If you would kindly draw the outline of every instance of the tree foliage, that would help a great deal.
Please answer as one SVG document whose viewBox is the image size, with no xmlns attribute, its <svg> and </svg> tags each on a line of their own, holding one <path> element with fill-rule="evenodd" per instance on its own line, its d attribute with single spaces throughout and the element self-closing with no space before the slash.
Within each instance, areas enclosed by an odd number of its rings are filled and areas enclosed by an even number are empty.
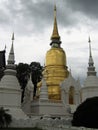
<svg viewBox="0 0 98 130">
<path fill-rule="evenodd" d="M 29 78 L 30 72 L 32 75 L 32 81 L 34 85 L 34 94 L 33 94 L 35 97 L 36 93 L 37 83 L 41 80 L 42 76 L 42 72 L 43 68 L 40 64 L 39 62 L 31 62 L 31 64 L 30 65 L 22 63 L 19 63 L 16 68 L 17 72 L 17 77 L 21 87 L 22 91 L 21 103 L 22 101 L 23 103 L 23 100 L 25 89 L 26 86 Z"/>
<path fill-rule="evenodd" d="M 32 81 L 34 85 L 34 94 L 32 95 L 36 96 L 36 93 L 37 83 L 41 81 L 42 77 L 42 72 L 43 68 L 40 64 L 39 62 L 31 62 L 30 66 L 32 75 Z"/>
<path fill-rule="evenodd" d="M 73 116 L 72 125 L 75 126 L 82 126 L 90 128 L 98 128 L 98 97 L 92 97 L 94 98 L 89 98 L 83 102 L 83 103 L 79 105 L 75 112 Z"/>
<path fill-rule="evenodd" d="M 10 114 L 7 113 L 8 110 L 3 108 L 2 106 L 0 109 L 0 127 L 3 128 L 4 127 L 8 127 L 11 122 L 12 122 L 12 118 Z"/>
<path fill-rule="evenodd" d="M 23 100 L 25 89 L 29 76 L 30 70 L 30 66 L 28 64 L 24 63 L 19 63 L 16 68 L 17 72 L 17 77 L 21 87 L 22 91 L 21 103 L 22 101 L 23 103 Z"/>
</svg>

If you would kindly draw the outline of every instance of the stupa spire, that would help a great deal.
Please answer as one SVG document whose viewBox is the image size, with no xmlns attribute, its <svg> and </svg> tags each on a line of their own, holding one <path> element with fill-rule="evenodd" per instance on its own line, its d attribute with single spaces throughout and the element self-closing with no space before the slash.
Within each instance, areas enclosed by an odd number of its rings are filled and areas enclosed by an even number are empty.
<svg viewBox="0 0 98 130">
<path fill-rule="evenodd" d="M 21 106 L 21 88 L 19 84 L 18 80 L 16 76 L 16 65 L 14 63 L 14 52 L 13 45 L 14 37 L 14 33 L 12 36 L 12 44 L 9 55 L 8 59 L 8 63 L 5 70 L 4 71 L 4 75 L 1 80 L 0 83 L 0 106 L 4 106 L 2 107 L 10 109 L 9 110 L 10 115 L 11 113 L 12 119 L 18 120 L 21 119 L 25 119 L 27 118 L 27 114 L 26 116 L 25 113 L 22 111 Z"/>
<path fill-rule="evenodd" d="M 54 41 L 58 43 L 58 44 L 62 43 L 60 42 L 60 38 L 58 30 L 57 22 L 56 13 L 57 13 L 56 4 L 54 6 L 54 21 L 53 30 L 51 38 L 52 42 L 51 44 L 50 44 L 51 46 Z"/>
<path fill-rule="evenodd" d="M 14 38 L 14 33 L 13 31 L 12 37 L 12 41 L 16 40 Z"/>
<path fill-rule="evenodd" d="M 93 61 L 91 49 L 91 43 L 90 36 L 88 41 L 89 43 L 89 66 L 93 66 L 94 62 Z"/>
<path fill-rule="evenodd" d="M 88 41 L 89 45 L 89 60 L 88 65 L 89 65 L 87 74 L 88 76 L 92 75 L 96 76 L 96 74 L 93 60 L 92 56 L 91 45 L 91 41 L 90 36 Z"/>
<path fill-rule="evenodd" d="M 14 53 L 14 49 L 13 45 L 14 41 L 14 32 L 12 35 L 12 43 L 9 55 L 8 60 L 8 64 L 14 64 L 15 60 Z"/>
<path fill-rule="evenodd" d="M 56 4 L 54 7 L 54 21 L 53 32 L 51 38 L 51 40 L 56 39 L 60 39 L 60 37 L 58 31 L 57 21 L 56 16 Z"/>
<path fill-rule="evenodd" d="M 42 81 L 42 86 L 40 92 L 40 100 L 43 100 L 46 101 L 44 100 L 48 101 L 48 88 L 47 87 L 45 78 L 43 76 Z"/>
<path fill-rule="evenodd" d="M 91 47 L 91 43 L 90 36 L 89 37 L 89 41 L 88 39 L 89 45 L 89 57 L 92 57 Z"/>
</svg>

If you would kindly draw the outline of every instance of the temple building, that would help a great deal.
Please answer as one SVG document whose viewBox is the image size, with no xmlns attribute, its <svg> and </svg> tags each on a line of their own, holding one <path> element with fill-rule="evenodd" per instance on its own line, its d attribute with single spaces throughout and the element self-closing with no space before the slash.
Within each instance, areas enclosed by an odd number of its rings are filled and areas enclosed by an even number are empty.
<svg viewBox="0 0 98 130">
<path fill-rule="evenodd" d="M 74 105 L 72 104 L 77 105 L 79 105 L 81 102 L 81 96 L 80 98 L 81 93 L 80 95 L 81 91 L 80 93 L 81 87 L 79 79 L 77 80 L 74 79 L 71 73 L 71 70 L 69 73 L 68 79 L 67 77 L 62 83 L 61 81 L 61 89 L 62 95 L 62 99 L 64 103 L 65 104 Z"/>
<path fill-rule="evenodd" d="M 51 38 L 51 44 L 50 42 L 51 49 L 47 51 L 45 61 L 45 67 L 44 67 L 42 83 L 37 93 L 39 93 L 39 98 L 36 99 L 36 97 L 32 103 L 31 114 L 34 115 L 38 115 L 36 114 L 43 115 L 59 116 L 63 116 L 68 115 L 67 108 L 67 106 L 64 106 L 64 105 L 61 98 L 61 88 L 60 84 L 63 80 L 67 78 L 69 73 L 67 69 L 67 66 L 66 55 L 63 49 L 62 47 L 61 49 L 61 43 L 59 34 L 58 30 L 56 14 L 56 6 L 54 6 L 54 19 L 53 32 Z"/>
<path fill-rule="evenodd" d="M 81 103 L 81 89 L 80 80 L 78 79 L 79 80 L 75 80 L 71 73 L 71 71 L 69 71 L 69 73 L 68 78 L 65 78 L 63 82 L 62 81 L 60 85 L 61 87 L 61 99 L 63 103 L 65 106 L 69 106 L 70 110 L 71 114 L 72 113 L 76 110 L 77 106 Z"/>
</svg>

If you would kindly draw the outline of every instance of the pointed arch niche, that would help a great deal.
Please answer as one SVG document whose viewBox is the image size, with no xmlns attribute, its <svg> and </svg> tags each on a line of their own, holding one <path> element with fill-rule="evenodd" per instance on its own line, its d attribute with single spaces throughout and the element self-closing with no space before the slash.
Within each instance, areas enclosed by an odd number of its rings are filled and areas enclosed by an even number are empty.
<svg viewBox="0 0 98 130">
<path fill-rule="evenodd" d="M 74 96 L 75 90 L 73 86 L 70 86 L 69 91 L 69 104 L 74 104 Z"/>
</svg>

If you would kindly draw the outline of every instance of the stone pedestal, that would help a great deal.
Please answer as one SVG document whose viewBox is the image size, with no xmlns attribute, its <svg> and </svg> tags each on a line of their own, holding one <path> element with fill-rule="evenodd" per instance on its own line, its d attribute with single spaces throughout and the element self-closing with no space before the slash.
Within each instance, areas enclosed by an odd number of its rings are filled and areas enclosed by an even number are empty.
<svg viewBox="0 0 98 130">
<path fill-rule="evenodd" d="M 42 101 L 38 100 L 40 101 L 33 102 L 31 106 L 32 107 L 31 110 L 31 115 L 34 116 L 35 115 L 36 116 L 40 115 L 38 116 L 49 115 L 53 117 L 58 117 L 67 116 L 68 114 L 66 111 L 66 109 L 63 104 L 62 102 L 56 102 L 58 103 L 46 101 Z"/>
</svg>

